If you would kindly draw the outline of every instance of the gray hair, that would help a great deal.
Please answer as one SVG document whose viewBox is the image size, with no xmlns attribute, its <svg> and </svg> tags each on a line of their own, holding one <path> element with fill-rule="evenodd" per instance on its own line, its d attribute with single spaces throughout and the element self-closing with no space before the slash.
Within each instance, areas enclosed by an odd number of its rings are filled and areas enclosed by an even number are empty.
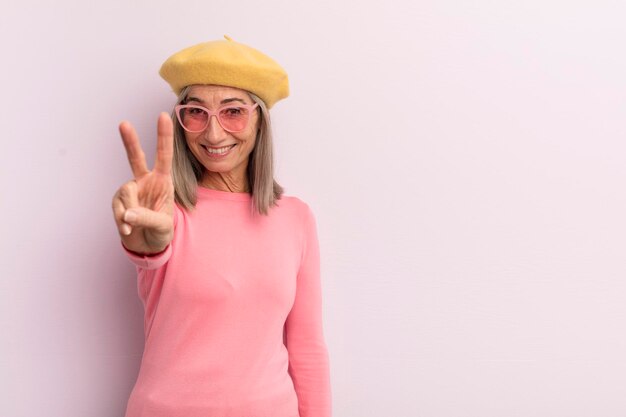
<svg viewBox="0 0 626 417">
<path fill-rule="evenodd" d="M 261 115 L 259 128 L 254 147 L 250 154 L 246 173 L 252 194 L 251 214 L 255 213 L 267 215 L 271 207 L 275 206 L 284 193 L 283 187 L 274 180 L 273 145 L 270 115 L 265 103 L 256 95 L 247 91 L 254 102 L 258 103 Z M 189 211 L 195 208 L 197 201 L 196 189 L 205 169 L 193 154 L 187 144 L 184 130 L 178 121 L 174 109 L 171 115 L 174 126 L 174 147 L 172 169 L 172 176 L 175 192 L 175 200 L 180 206 Z M 179 95 L 176 104 L 182 104 L 186 99 L 191 86 L 186 86 Z"/>
</svg>

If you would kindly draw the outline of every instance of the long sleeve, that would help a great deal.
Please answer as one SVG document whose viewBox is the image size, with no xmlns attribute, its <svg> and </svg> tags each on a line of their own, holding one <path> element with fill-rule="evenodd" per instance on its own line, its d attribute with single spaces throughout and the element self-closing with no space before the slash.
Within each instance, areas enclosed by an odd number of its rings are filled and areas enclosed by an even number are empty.
<svg viewBox="0 0 626 417">
<path fill-rule="evenodd" d="M 250 193 L 232 193 L 197 186 L 197 207 L 189 211 L 176 207 L 173 239 L 163 252 L 149 256 L 127 252 L 127 257 L 137 266 L 137 290 L 145 311 L 144 320 L 145 346 L 139 374 L 128 402 L 125 417 L 331 417 L 331 392 L 328 355 L 322 329 L 322 296 L 320 274 L 320 258 L 315 219 L 308 204 L 294 196 L 285 196 L 263 217 L 251 210 L 253 198 Z"/>
<path fill-rule="evenodd" d="M 289 372 L 294 383 L 298 399 L 300 417 L 331 417 L 332 409 L 329 358 L 323 334 L 322 311 L 322 291 L 320 273 L 320 254 L 315 217 L 307 205 L 304 223 L 303 249 L 301 262 L 298 274 L 295 301 L 285 323 L 285 339 L 289 357 Z"/>
<path fill-rule="evenodd" d="M 156 269 L 160 267 L 166 263 L 169 259 L 172 252 L 171 243 L 161 252 L 159 254 L 151 255 L 140 255 L 128 250 L 120 240 L 120 243 L 129 260 L 136 266 L 147 270 L 151 270 Z"/>
</svg>

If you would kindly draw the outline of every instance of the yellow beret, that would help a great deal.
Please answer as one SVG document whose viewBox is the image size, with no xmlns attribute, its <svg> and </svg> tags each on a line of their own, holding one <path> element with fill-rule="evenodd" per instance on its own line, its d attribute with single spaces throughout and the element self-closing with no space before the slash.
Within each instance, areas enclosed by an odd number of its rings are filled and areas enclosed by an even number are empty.
<svg viewBox="0 0 626 417">
<path fill-rule="evenodd" d="M 264 101 L 268 109 L 272 107 L 274 103 L 288 96 L 289 92 L 288 76 L 284 69 L 270 57 L 248 46 L 234 41 L 224 34 L 225 40 L 210 41 L 186 48 L 176 53 L 167 59 L 160 68 L 159 75 L 168 82 L 174 92 L 178 95 L 185 86 L 196 84 L 210 84 L 234 87 L 252 92 Z"/>
</svg>

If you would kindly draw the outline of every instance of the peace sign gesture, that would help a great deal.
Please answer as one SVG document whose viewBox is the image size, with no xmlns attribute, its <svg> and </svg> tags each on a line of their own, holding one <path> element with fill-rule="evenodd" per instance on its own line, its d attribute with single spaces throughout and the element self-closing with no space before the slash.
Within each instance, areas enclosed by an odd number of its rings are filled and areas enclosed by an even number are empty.
<svg viewBox="0 0 626 417">
<path fill-rule="evenodd" d="M 144 153 L 141 147 L 138 136 L 130 123 L 125 121 L 120 123 L 119 130 L 122 137 L 134 178 L 120 187 L 113 197 L 112 206 L 115 220 L 123 245 L 131 251 L 143 254 L 151 254 L 160 252 L 166 248 L 173 238 L 174 187 L 171 175 L 171 170 L 173 154 L 173 122 L 167 113 L 161 113 L 158 117 L 156 162 L 152 171 L 148 170 Z"/>
</svg>

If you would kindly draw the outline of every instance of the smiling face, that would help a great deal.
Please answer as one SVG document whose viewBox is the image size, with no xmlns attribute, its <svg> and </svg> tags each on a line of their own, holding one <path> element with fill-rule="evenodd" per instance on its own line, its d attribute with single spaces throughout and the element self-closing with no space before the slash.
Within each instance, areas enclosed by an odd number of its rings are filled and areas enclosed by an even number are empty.
<svg viewBox="0 0 626 417">
<path fill-rule="evenodd" d="M 252 113 L 246 128 L 239 132 L 229 132 L 223 129 L 216 117 L 210 117 L 207 127 L 202 132 L 184 132 L 187 145 L 192 153 L 205 169 L 204 175 L 199 184 L 207 187 L 224 191 L 241 192 L 248 191 L 248 182 L 246 174 L 250 154 L 254 148 L 260 121 L 258 107 Z M 199 105 L 214 111 L 226 104 L 233 105 L 242 104 L 253 105 L 254 102 L 246 91 L 231 87 L 212 85 L 192 85 L 189 90 L 185 103 Z"/>
</svg>

